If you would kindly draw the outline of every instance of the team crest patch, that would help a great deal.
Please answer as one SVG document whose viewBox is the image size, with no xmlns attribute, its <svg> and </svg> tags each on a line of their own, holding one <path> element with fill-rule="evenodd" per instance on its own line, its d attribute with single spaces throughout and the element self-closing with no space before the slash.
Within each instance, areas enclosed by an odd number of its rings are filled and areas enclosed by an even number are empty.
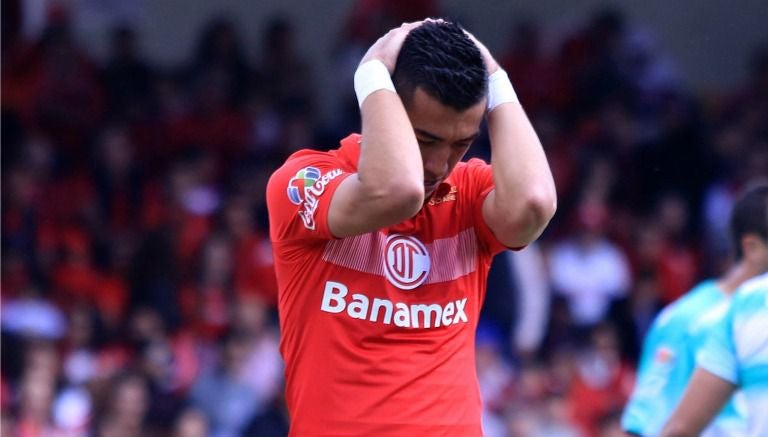
<svg viewBox="0 0 768 437">
<path fill-rule="evenodd" d="M 324 192 L 329 182 L 342 174 L 342 169 L 335 169 L 323 174 L 315 167 L 308 166 L 298 171 L 294 177 L 290 179 L 287 188 L 287 195 L 292 204 L 303 206 L 298 213 L 305 227 L 310 230 L 314 230 L 316 227 L 314 216 L 319 203 L 319 198 Z"/>
<path fill-rule="evenodd" d="M 396 234 L 388 236 L 385 247 L 384 268 L 386 276 L 390 283 L 403 290 L 410 290 L 416 288 L 424 282 L 429 274 L 431 263 L 429 254 L 423 243 L 413 236 L 407 236 Z"/>
</svg>

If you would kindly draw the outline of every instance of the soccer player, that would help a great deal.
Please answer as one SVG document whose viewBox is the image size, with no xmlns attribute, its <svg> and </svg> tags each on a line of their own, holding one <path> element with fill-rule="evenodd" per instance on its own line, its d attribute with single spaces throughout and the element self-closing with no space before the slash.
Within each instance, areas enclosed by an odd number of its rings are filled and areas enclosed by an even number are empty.
<svg viewBox="0 0 768 437">
<path fill-rule="evenodd" d="M 697 352 L 701 349 L 714 326 L 723 318 L 729 306 L 732 293 L 746 280 L 768 270 L 768 186 L 761 185 L 747 191 L 735 202 L 730 219 L 730 230 L 732 243 L 735 250 L 735 262 L 723 276 L 716 280 L 707 280 L 698 285 L 684 296 L 668 306 L 658 315 L 646 336 L 640 361 L 636 386 L 622 416 L 622 428 L 631 435 L 648 436 L 657 436 L 679 402 L 695 368 Z M 743 435 L 746 424 L 744 413 L 738 407 L 737 402 L 731 401 L 723 408 L 718 417 L 705 432 L 704 436 L 720 436 Z"/>
<path fill-rule="evenodd" d="M 681 401 L 661 434 L 666 437 L 698 436 L 738 388 L 743 395 L 748 417 L 748 430 L 740 435 L 753 436 L 768 436 L 768 272 L 745 283 L 736 293 L 728 313 L 713 329 L 711 337 L 697 356 L 697 367 Z"/>
<path fill-rule="evenodd" d="M 392 29 L 369 48 L 355 73 L 355 87 L 362 114 L 362 134 L 343 139 L 339 148 L 327 152 L 299 151 L 271 176 L 266 191 L 278 282 L 282 353 L 286 363 L 286 397 L 293 436 L 364 436 L 481 435 L 481 404 L 475 367 L 474 338 L 492 256 L 506 248 L 522 248 L 538 237 L 553 215 L 557 204 L 554 184 L 542 147 L 517 98 L 507 76 L 484 46 L 454 23 L 430 19 Z M 459 162 L 480 133 L 481 121 L 487 116 L 494 164 L 475 159 Z"/>
</svg>

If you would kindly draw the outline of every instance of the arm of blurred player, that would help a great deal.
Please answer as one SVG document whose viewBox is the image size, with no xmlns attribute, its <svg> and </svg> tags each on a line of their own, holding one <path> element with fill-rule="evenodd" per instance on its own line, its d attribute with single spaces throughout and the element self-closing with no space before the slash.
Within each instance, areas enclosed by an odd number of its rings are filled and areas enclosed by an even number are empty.
<svg viewBox="0 0 768 437">
<path fill-rule="evenodd" d="M 330 205 L 328 220 L 330 230 L 337 238 L 365 233 L 398 223 L 416 214 L 422 206 L 424 199 L 423 167 L 420 153 L 414 132 L 401 100 L 397 94 L 387 90 L 378 90 L 369 95 L 361 105 L 362 129 L 362 142 L 357 174 L 345 179 L 336 190 Z M 361 61 L 361 65 L 370 60 L 381 60 L 392 75 L 400 48 L 408 32 L 421 23 L 416 21 L 391 30 L 372 46 Z"/>
<path fill-rule="evenodd" d="M 723 407 L 737 387 L 731 383 L 700 367 L 697 367 L 686 389 L 682 399 L 663 429 L 661 437 L 677 437 L 698 436 Z"/>
<path fill-rule="evenodd" d="M 498 240 L 508 247 L 519 247 L 527 245 L 541 234 L 555 212 L 557 202 L 554 181 L 540 141 L 519 102 L 502 103 L 488 114 L 493 174 L 495 188 L 486 198 L 483 204 L 483 214 L 484 218 Z M 498 70 L 499 66 L 487 48 L 471 35 L 484 57 L 490 75 Z"/>
</svg>

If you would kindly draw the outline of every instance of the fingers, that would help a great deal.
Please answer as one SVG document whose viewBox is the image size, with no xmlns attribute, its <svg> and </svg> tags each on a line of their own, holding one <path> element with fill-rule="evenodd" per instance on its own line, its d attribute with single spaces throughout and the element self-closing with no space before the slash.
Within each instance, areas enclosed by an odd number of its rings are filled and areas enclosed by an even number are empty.
<svg viewBox="0 0 768 437">
<path fill-rule="evenodd" d="M 419 26 L 425 22 L 423 21 L 428 21 L 429 19 L 425 20 L 423 20 L 407 23 L 403 22 L 399 29 L 403 29 L 409 32 L 413 29 Z"/>
<path fill-rule="evenodd" d="M 492 74 L 500 68 L 497 62 L 493 57 L 490 52 L 488 48 L 481 42 L 471 33 L 465 30 L 464 29 L 465 34 L 474 42 L 479 49 L 485 63 L 489 75 Z"/>
<path fill-rule="evenodd" d="M 404 23 L 399 27 L 392 29 L 379 39 L 371 46 L 366 54 L 361 61 L 361 64 L 374 59 L 380 60 L 386 66 L 390 73 L 393 73 L 397 57 L 404 41 L 410 31 L 424 23 L 424 21 L 415 21 L 417 22 Z"/>
</svg>

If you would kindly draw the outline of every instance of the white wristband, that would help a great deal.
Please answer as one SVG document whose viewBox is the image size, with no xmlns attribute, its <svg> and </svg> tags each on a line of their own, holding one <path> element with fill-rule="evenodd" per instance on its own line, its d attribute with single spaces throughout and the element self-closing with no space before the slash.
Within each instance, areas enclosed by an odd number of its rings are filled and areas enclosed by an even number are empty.
<svg viewBox="0 0 768 437">
<path fill-rule="evenodd" d="M 358 67 L 354 75 L 354 86 L 359 106 L 362 107 L 363 101 L 372 93 L 381 89 L 385 89 L 396 92 L 389 72 L 385 65 L 379 60 L 372 60 L 366 62 Z"/>
<path fill-rule="evenodd" d="M 503 69 L 499 68 L 496 72 L 489 76 L 489 88 L 487 106 L 488 113 L 501 104 L 506 103 L 514 103 L 519 101 L 515 91 L 507 74 Z"/>
</svg>

